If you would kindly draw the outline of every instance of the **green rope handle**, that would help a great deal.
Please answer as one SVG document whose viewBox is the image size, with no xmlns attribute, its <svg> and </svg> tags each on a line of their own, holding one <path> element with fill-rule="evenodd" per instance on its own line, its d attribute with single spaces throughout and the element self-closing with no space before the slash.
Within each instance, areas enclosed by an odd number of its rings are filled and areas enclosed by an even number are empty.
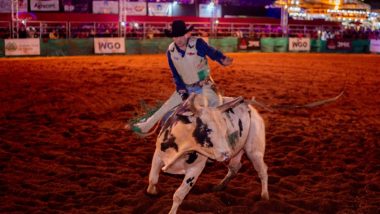
<svg viewBox="0 0 380 214">
<path fill-rule="evenodd" d="M 143 100 L 141 100 L 140 103 L 140 111 L 137 111 L 137 115 L 129 120 L 128 123 L 128 124 L 132 125 L 136 123 L 146 119 L 150 117 L 162 106 L 164 102 L 162 101 L 157 100 L 155 105 L 151 106 L 150 106 Z M 138 114 L 142 112 L 143 112 L 143 115 L 138 115 Z"/>
</svg>

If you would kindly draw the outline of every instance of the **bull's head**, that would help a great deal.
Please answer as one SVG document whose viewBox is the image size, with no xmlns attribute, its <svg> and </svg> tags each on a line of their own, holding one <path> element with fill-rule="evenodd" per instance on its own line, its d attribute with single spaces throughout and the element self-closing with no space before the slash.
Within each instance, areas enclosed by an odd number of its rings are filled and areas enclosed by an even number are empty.
<svg viewBox="0 0 380 214">
<path fill-rule="evenodd" d="M 167 161 L 163 170 L 167 169 L 176 159 L 191 151 L 196 151 L 210 158 L 220 161 L 224 161 L 228 159 L 232 156 L 232 150 L 228 141 L 227 123 L 223 114 L 227 110 L 234 107 L 244 100 L 241 97 L 237 98 L 232 101 L 217 107 L 209 107 L 207 101 L 203 95 L 191 95 L 187 101 L 178 108 L 175 113 L 176 121 L 167 126 L 161 131 L 159 139 L 161 139 L 161 150 L 171 147 L 174 148 L 166 153 L 171 156 L 168 161 Z"/>
<path fill-rule="evenodd" d="M 193 134 L 194 139 L 199 146 L 200 146 L 198 151 L 201 153 L 206 153 L 207 156 L 211 158 L 219 161 L 223 161 L 228 159 L 232 156 L 232 151 L 230 145 L 228 141 L 228 137 L 227 122 L 225 116 L 223 115 L 225 111 L 236 106 L 238 104 L 243 101 L 243 97 L 239 97 L 229 102 L 217 107 L 208 107 L 206 99 L 201 95 L 197 95 L 194 100 L 190 102 L 192 105 L 191 109 L 195 116 L 194 115 L 193 123 L 195 124 L 195 128 Z M 197 98 L 202 101 L 196 100 Z M 201 104 L 203 99 L 203 105 Z"/>
</svg>

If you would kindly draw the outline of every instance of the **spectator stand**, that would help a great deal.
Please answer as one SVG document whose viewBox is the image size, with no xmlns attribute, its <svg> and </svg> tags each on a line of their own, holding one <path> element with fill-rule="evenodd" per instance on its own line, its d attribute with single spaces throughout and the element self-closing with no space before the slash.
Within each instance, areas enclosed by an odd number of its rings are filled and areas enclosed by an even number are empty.
<svg viewBox="0 0 380 214">
<path fill-rule="evenodd" d="M 4 39 L 12 37 L 11 36 L 10 31 L 11 33 L 11 23 L 6 21 L 0 21 L 0 39 Z"/>
</svg>

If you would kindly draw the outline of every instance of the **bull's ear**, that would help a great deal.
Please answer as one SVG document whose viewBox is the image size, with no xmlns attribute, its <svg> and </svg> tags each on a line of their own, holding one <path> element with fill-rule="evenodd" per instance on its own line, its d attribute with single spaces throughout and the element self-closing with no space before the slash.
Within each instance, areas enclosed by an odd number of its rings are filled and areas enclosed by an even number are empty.
<svg viewBox="0 0 380 214">
<path fill-rule="evenodd" d="M 188 111 L 188 110 L 191 106 L 194 98 L 194 96 L 197 94 L 191 93 L 188 98 L 179 105 L 174 113 L 174 114 L 181 115 Z"/>
<path fill-rule="evenodd" d="M 194 101 L 195 99 L 195 93 L 191 100 L 189 98 L 189 108 L 191 112 L 195 115 L 197 115 L 198 110 L 198 106 L 196 106 Z"/>
<path fill-rule="evenodd" d="M 194 96 L 190 103 L 190 109 L 194 114 L 195 116 L 200 115 L 200 113 L 205 106 L 206 108 L 208 104 L 207 97 L 202 95 L 203 94 L 196 94 L 196 96 Z"/>
<path fill-rule="evenodd" d="M 206 95 L 205 96 L 203 91 L 202 94 L 201 99 L 203 99 L 199 102 L 201 102 L 201 106 L 206 107 L 208 107 L 208 103 L 209 105 L 208 100 L 208 99 Z"/>
<path fill-rule="evenodd" d="M 243 97 L 240 96 L 238 97 L 233 100 L 223 104 L 217 107 L 217 109 L 223 112 L 231 108 L 233 108 L 244 101 Z"/>
</svg>

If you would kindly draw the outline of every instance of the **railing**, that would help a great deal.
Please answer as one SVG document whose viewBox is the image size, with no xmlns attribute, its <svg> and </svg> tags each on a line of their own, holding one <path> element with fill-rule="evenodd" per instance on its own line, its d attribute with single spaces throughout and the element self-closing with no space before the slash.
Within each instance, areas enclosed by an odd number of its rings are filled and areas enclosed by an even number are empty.
<svg viewBox="0 0 380 214">
<path fill-rule="evenodd" d="M 19 34 L 19 38 L 58 38 L 62 39 L 75 38 L 106 37 L 118 37 L 124 35 L 129 38 L 140 39 L 158 37 L 165 37 L 164 30 L 170 28 L 170 23 L 162 22 L 134 22 L 130 23 L 124 28 L 118 22 L 65 22 L 43 21 L 29 21 L 24 25 L 20 23 Z M 282 37 L 283 33 L 280 25 L 276 24 L 259 24 L 237 23 L 218 23 L 216 30 L 216 34 L 211 34 L 211 27 L 209 22 L 188 22 L 196 27 L 193 32 L 196 35 L 206 37 L 226 37 L 230 36 L 243 37 L 243 36 L 260 38 L 263 37 Z M 311 36 L 323 31 L 341 31 L 341 27 L 336 27 L 317 25 L 288 25 L 288 32 L 290 36 Z M 0 21 L 0 38 L 9 38 L 11 35 L 11 22 Z M 125 29 L 126 33 L 119 32 L 123 29 Z"/>
</svg>

